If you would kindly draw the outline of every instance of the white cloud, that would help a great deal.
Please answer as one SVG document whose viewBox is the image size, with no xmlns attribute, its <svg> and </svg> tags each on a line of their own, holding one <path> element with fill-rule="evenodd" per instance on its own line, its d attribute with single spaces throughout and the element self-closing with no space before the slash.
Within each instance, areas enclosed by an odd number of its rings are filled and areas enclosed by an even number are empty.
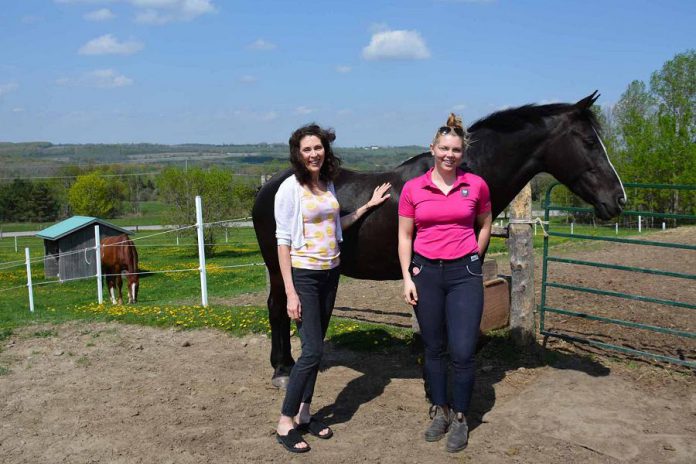
<svg viewBox="0 0 696 464">
<path fill-rule="evenodd" d="M 498 0 L 436 0 L 436 1 L 444 3 L 474 3 L 485 4 L 494 3 Z"/>
<path fill-rule="evenodd" d="M 238 82 L 245 84 L 252 84 L 257 82 L 258 80 L 255 76 L 249 75 L 243 75 L 245 76 L 241 76 L 238 80 Z"/>
<path fill-rule="evenodd" d="M 64 4 L 91 4 L 110 3 L 114 0 L 54 0 L 55 3 Z"/>
<path fill-rule="evenodd" d="M 174 21 L 189 21 L 205 14 L 214 13 L 216 9 L 211 0 L 125 0 L 140 10 L 136 14 L 135 20 L 140 23 L 160 25 Z"/>
<path fill-rule="evenodd" d="M 135 21 L 142 24 L 162 25 L 172 21 L 174 21 L 174 16 L 170 14 L 164 14 L 156 10 L 152 9 L 149 9 L 138 12 L 135 17 Z"/>
<path fill-rule="evenodd" d="M 385 32 L 389 30 L 388 24 L 386 23 L 372 23 L 369 29 L 370 33 L 374 34 L 382 32 Z"/>
<path fill-rule="evenodd" d="M 340 65 L 335 67 L 336 72 L 344 74 L 352 71 L 352 68 L 349 66 L 344 65 Z"/>
<path fill-rule="evenodd" d="M 11 109 L 11 111 L 14 113 L 21 113 L 25 111 L 25 109 L 21 107 L 16 107 Z"/>
<path fill-rule="evenodd" d="M 463 104 L 457 104 L 452 106 L 452 111 L 462 111 L 466 109 L 467 107 L 467 105 Z"/>
<path fill-rule="evenodd" d="M 367 60 L 411 60 L 426 59 L 430 57 L 430 52 L 419 32 L 415 31 L 399 30 L 386 30 L 388 31 L 378 32 L 373 34 L 369 45 L 364 48 L 362 54 L 363 58 Z"/>
<path fill-rule="evenodd" d="M 245 120 L 252 120 L 264 122 L 269 122 L 278 119 L 279 115 L 276 111 L 272 110 L 263 112 L 247 109 L 238 109 L 232 113 L 234 117 Z"/>
<path fill-rule="evenodd" d="M 300 106 L 295 109 L 295 113 L 301 115 L 306 115 L 311 113 L 315 111 L 314 110 L 305 106 Z"/>
<path fill-rule="evenodd" d="M 101 69 L 86 73 L 78 77 L 74 78 L 64 77 L 57 80 L 55 84 L 67 86 L 80 86 L 102 88 L 117 88 L 132 85 L 134 80 L 118 73 L 112 69 Z"/>
<path fill-rule="evenodd" d="M 83 17 L 84 19 L 90 21 L 106 21 L 115 18 L 114 13 L 110 9 L 106 8 L 96 10 L 86 13 Z"/>
<path fill-rule="evenodd" d="M 13 82 L 12 82 L 4 84 L 0 84 L 0 97 L 1 97 L 10 93 L 14 91 L 19 87 L 17 83 Z"/>
<path fill-rule="evenodd" d="M 24 24 L 30 25 L 39 23 L 43 21 L 43 17 L 39 16 L 32 15 L 29 15 L 22 17 L 21 22 Z"/>
<path fill-rule="evenodd" d="M 91 40 L 84 45 L 79 49 L 78 53 L 84 55 L 94 55 L 115 54 L 128 55 L 136 53 L 144 48 L 144 44 L 135 41 L 121 42 L 111 34 L 107 34 Z"/>
<path fill-rule="evenodd" d="M 275 44 L 267 41 L 263 39 L 258 39 L 252 43 L 248 45 L 248 48 L 254 50 L 263 50 L 261 51 L 273 50 L 278 47 Z"/>
<path fill-rule="evenodd" d="M 276 120 L 279 116 L 277 112 L 273 111 L 268 111 L 270 112 L 262 113 L 259 118 L 263 121 L 271 121 Z"/>
</svg>

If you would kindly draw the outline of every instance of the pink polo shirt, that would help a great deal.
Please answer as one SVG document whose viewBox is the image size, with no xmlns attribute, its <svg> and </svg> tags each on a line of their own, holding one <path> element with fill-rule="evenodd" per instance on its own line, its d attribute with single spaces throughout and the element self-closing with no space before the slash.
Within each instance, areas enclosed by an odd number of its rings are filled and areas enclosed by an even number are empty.
<svg viewBox="0 0 696 464">
<path fill-rule="evenodd" d="M 475 174 L 458 169 L 456 181 L 446 196 L 431 180 L 431 169 L 425 174 L 410 180 L 404 185 L 399 202 L 398 212 L 400 216 L 414 219 L 416 235 L 413 251 L 427 258 L 434 259 L 454 259 L 479 251 L 474 231 L 475 220 L 478 215 L 491 211 L 490 194 L 486 182 Z"/>
</svg>

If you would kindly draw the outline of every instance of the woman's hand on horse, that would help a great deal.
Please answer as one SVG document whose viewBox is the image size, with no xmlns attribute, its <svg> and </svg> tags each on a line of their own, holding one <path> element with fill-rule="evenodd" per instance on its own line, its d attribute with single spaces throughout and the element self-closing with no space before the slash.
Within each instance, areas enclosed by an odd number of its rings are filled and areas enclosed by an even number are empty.
<svg viewBox="0 0 696 464">
<path fill-rule="evenodd" d="M 290 319 L 296 321 L 301 320 L 301 306 L 300 301 L 298 296 L 295 292 L 294 294 L 287 295 L 287 312 Z"/>
<path fill-rule="evenodd" d="M 375 188 L 373 192 L 372 198 L 368 201 L 366 205 L 369 209 L 377 206 L 381 204 L 388 199 L 392 195 L 385 193 L 393 186 L 388 182 L 380 185 Z"/>
<path fill-rule="evenodd" d="M 418 297 L 416 287 L 414 283 L 411 279 L 404 280 L 404 284 L 403 297 L 407 304 L 413 305 L 417 304 Z"/>
</svg>

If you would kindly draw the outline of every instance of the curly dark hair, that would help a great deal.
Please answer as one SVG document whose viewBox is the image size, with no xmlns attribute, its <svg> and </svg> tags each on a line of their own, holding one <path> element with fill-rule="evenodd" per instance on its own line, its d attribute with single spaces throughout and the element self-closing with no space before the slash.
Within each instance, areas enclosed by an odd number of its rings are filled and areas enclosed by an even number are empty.
<svg viewBox="0 0 696 464">
<path fill-rule="evenodd" d="M 324 129 L 314 123 L 310 123 L 295 130 L 289 139 L 290 155 L 290 161 L 292 165 L 296 176 L 301 185 L 307 185 L 311 180 L 311 175 L 309 171 L 306 167 L 300 149 L 300 143 L 303 138 L 307 136 L 316 136 L 320 139 L 324 149 L 325 155 L 323 164 L 320 170 L 320 179 L 326 182 L 333 181 L 338 174 L 341 162 L 340 158 L 334 155 L 331 144 L 335 140 L 336 136 L 334 130 L 330 128 Z"/>
</svg>

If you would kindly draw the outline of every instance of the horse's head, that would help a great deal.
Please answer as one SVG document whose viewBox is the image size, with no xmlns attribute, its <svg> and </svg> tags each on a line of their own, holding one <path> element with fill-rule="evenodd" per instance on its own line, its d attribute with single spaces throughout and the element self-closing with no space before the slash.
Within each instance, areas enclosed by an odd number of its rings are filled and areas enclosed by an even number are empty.
<svg viewBox="0 0 696 464">
<path fill-rule="evenodd" d="M 609 219 L 620 214 L 626 202 L 626 194 L 619 176 L 609 160 L 605 147 L 600 137 L 600 129 L 599 124 L 590 108 L 599 96 L 596 92 L 572 105 L 567 105 L 567 110 L 559 114 L 560 122 L 555 134 L 546 146 L 544 157 L 545 170 L 555 177 L 585 201 L 593 205 L 597 216 L 603 219 Z"/>
</svg>

